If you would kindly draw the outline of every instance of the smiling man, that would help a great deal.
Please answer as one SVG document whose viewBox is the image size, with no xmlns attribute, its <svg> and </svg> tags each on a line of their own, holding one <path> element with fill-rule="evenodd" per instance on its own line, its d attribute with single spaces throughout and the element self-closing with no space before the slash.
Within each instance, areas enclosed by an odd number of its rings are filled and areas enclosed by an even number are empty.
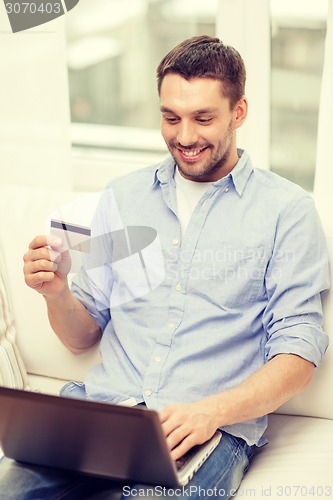
<svg viewBox="0 0 333 500">
<path fill-rule="evenodd" d="M 229 173 L 238 162 L 235 131 L 245 121 L 247 110 L 247 101 L 243 95 L 232 108 L 229 98 L 223 94 L 221 82 L 212 78 L 205 78 L 195 77 L 186 81 L 181 75 L 169 73 L 163 79 L 160 89 L 162 120 L 161 131 L 167 145 L 177 164 L 179 172 L 187 179 L 200 182 L 216 181 Z"/>
<path fill-rule="evenodd" d="M 161 131 L 171 154 L 159 164 L 139 171 L 111 183 L 100 203 L 92 229 L 98 234 L 114 231 L 114 202 L 124 226 L 148 226 L 155 229 L 161 243 L 165 269 L 164 281 L 150 292 L 114 307 L 111 301 L 113 288 L 126 290 L 130 285 L 112 263 L 94 270 L 84 265 L 69 289 L 67 278 L 68 260 L 57 241 L 40 235 L 33 240 L 25 257 L 24 271 L 26 283 L 44 296 L 53 330 L 72 352 L 81 353 L 101 339 L 102 363 L 90 370 L 83 385 L 67 384 L 61 394 L 120 404 L 128 400 L 158 410 L 172 458 L 177 459 L 195 445 L 205 442 L 220 428 L 223 434 L 220 443 L 183 491 L 182 498 L 229 498 L 235 495 L 256 448 L 266 444 L 267 415 L 307 386 L 327 347 L 328 339 L 322 328 L 321 292 L 328 288 L 328 261 L 324 237 L 311 197 L 299 187 L 267 171 L 254 168 L 247 153 L 236 147 L 236 131 L 246 120 L 245 69 L 239 53 L 216 38 L 198 36 L 179 44 L 160 63 L 157 72 L 162 120 Z M 112 482 L 16 464 L 5 458 L 0 466 L 0 489 L 6 499 L 36 498 L 36 492 L 43 491 L 43 498 L 108 498 L 117 488 Z M 150 497 L 155 493 L 141 485 L 132 488 Z M 128 486 L 122 496 L 132 497 Z M 175 496 L 175 492 L 165 490 L 165 496 Z"/>
</svg>

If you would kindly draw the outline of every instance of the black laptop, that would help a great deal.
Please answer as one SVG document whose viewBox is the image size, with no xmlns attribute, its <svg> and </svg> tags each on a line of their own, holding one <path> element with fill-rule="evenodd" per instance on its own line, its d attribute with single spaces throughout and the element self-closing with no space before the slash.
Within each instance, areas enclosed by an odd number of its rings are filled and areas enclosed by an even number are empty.
<svg viewBox="0 0 333 500">
<path fill-rule="evenodd" d="M 187 484 L 218 444 L 221 438 L 221 432 L 217 431 L 209 441 L 202 445 L 194 447 L 180 461 L 179 469 L 171 457 L 157 412 L 143 407 L 127 407 L 118 405 L 54 396 L 38 393 L 0 387 L 0 445 L 5 456 L 23 462 L 65 469 L 123 481 L 174 487 Z"/>
</svg>

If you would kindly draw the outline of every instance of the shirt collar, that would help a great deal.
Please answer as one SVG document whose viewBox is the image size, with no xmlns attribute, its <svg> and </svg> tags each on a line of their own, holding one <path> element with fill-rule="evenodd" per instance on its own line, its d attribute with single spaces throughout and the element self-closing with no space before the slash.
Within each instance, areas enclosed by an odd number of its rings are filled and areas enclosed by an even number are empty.
<svg viewBox="0 0 333 500">
<path fill-rule="evenodd" d="M 253 171 L 253 167 L 249 156 L 245 150 L 238 149 L 239 160 L 231 172 L 225 177 L 230 177 L 232 180 L 236 191 L 241 197 L 243 193 L 250 176 Z M 172 156 L 168 156 L 167 158 L 157 165 L 154 174 L 154 180 L 153 185 L 162 184 L 167 184 L 174 176 L 174 172 L 176 164 Z M 214 183 L 215 186 L 224 185 L 225 183 L 225 178 L 222 178 Z"/>
<path fill-rule="evenodd" d="M 247 183 L 254 169 L 252 165 L 251 160 L 247 152 L 241 149 L 237 149 L 239 159 L 237 163 L 233 169 L 228 175 L 232 179 L 235 189 L 239 196 L 242 196 Z M 217 185 L 222 179 L 214 184 Z"/>
<path fill-rule="evenodd" d="M 155 186 L 158 184 L 167 184 L 174 176 L 175 167 L 176 165 L 174 160 L 172 156 L 170 154 L 168 157 L 158 164 L 156 166 L 154 174 L 154 180 L 153 185 Z"/>
</svg>

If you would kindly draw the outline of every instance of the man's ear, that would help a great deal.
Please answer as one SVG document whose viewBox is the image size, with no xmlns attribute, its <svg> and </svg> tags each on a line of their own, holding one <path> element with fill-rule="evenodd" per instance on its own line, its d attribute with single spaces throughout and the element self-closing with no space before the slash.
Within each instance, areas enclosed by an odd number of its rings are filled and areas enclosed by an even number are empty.
<svg viewBox="0 0 333 500">
<path fill-rule="evenodd" d="M 234 125 L 234 129 L 236 129 L 240 127 L 244 122 L 247 116 L 248 108 L 248 102 L 245 96 L 241 96 L 243 97 L 239 100 L 234 109 L 234 119 L 233 121 Z"/>
</svg>

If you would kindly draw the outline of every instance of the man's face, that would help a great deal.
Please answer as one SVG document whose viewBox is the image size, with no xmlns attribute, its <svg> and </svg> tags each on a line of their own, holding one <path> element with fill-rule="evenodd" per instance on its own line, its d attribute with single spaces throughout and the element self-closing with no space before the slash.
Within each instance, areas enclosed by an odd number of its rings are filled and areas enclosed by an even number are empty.
<svg viewBox="0 0 333 500">
<path fill-rule="evenodd" d="M 229 173 L 238 161 L 234 130 L 240 126 L 246 115 L 246 103 L 245 99 L 232 110 L 230 108 L 229 100 L 222 95 L 220 81 L 209 78 L 194 78 L 187 80 L 176 74 L 170 73 L 165 76 L 162 82 L 160 93 L 160 100 L 162 117 L 161 130 L 164 139 L 179 168 L 180 173 L 186 178 L 197 181 L 215 181 Z M 239 107 L 244 116 L 239 119 Z"/>
</svg>

